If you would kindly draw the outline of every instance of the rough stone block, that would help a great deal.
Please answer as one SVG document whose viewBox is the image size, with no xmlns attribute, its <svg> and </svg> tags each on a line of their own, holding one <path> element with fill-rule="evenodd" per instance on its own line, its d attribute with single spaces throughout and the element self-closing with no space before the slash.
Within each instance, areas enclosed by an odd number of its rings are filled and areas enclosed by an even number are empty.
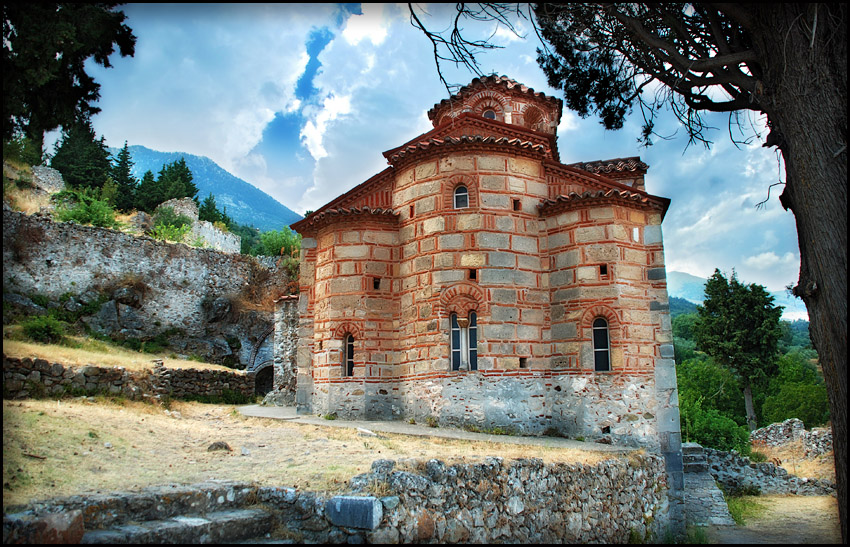
<svg viewBox="0 0 850 547">
<path fill-rule="evenodd" d="M 662 243 L 662 231 L 660 225 L 653 225 L 651 226 L 646 226 L 644 229 L 644 243 L 647 245 L 658 244 Z"/>
<path fill-rule="evenodd" d="M 328 500 L 325 508 L 327 517 L 334 525 L 343 527 L 373 530 L 379 526 L 383 515 L 383 506 L 380 500 L 375 497 L 336 496 Z"/>
</svg>

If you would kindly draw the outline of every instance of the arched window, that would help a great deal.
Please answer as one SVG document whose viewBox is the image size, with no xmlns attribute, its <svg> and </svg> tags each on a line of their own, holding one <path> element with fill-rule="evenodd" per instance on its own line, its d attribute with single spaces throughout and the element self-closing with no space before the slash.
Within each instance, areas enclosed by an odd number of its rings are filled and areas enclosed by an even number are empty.
<svg viewBox="0 0 850 547">
<path fill-rule="evenodd" d="M 354 336 L 351 334 L 346 334 L 343 339 L 343 357 L 342 364 L 344 376 L 353 376 L 354 372 Z"/>
<path fill-rule="evenodd" d="M 469 193 L 467 187 L 463 185 L 457 186 L 454 191 L 454 209 L 469 208 Z"/>
<path fill-rule="evenodd" d="M 598 318 L 594 320 L 592 327 L 593 337 L 593 346 L 595 371 L 602 372 L 611 370 L 610 355 L 609 330 L 607 321 L 603 318 Z"/>
<path fill-rule="evenodd" d="M 450 317 L 451 325 L 451 332 L 450 336 L 451 348 L 451 358 L 452 370 L 477 370 L 477 312 L 471 311 L 467 318 L 458 318 L 457 313 L 452 313 Z"/>
<path fill-rule="evenodd" d="M 483 117 L 489 119 L 495 120 L 496 118 L 496 113 L 493 109 L 488 109 L 483 112 Z"/>
</svg>

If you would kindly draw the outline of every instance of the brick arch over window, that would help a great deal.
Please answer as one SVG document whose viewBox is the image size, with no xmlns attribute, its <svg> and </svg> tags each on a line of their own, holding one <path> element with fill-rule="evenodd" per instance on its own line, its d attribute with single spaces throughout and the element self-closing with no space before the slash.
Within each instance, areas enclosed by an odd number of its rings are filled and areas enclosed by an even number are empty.
<svg viewBox="0 0 850 547">
<path fill-rule="evenodd" d="M 468 205 L 467 209 L 477 209 L 479 206 L 479 198 L 478 183 L 476 178 L 468 175 L 456 175 L 446 179 L 443 183 L 442 199 L 444 206 L 444 210 L 454 210 L 454 198 L 455 192 L 460 186 L 464 186 L 467 190 L 468 194 Z"/>
<path fill-rule="evenodd" d="M 342 340 L 348 333 L 354 336 L 355 340 L 362 340 L 363 336 L 362 328 L 356 323 L 350 322 L 346 322 L 340 324 L 333 328 L 332 333 L 332 338 Z"/>
<path fill-rule="evenodd" d="M 533 130 L 540 131 L 546 131 L 549 127 L 549 119 L 543 111 L 537 107 L 532 105 L 527 104 L 523 106 L 521 113 L 522 118 L 521 125 Z"/>
<path fill-rule="evenodd" d="M 506 113 L 508 106 L 508 102 L 507 98 L 493 91 L 482 91 L 470 100 L 470 111 L 482 117 L 487 110 L 493 110 L 496 115 L 495 119 L 504 122 Z"/>
<path fill-rule="evenodd" d="M 476 284 L 464 282 L 460 282 L 443 289 L 440 295 L 440 307 L 442 312 L 446 315 L 455 313 L 462 317 L 466 317 L 470 311 L 476 311 L 479 315 L 486 311 L 486 297 L 483 289 Z"/>
<path fill-rule="evenodd" d="M 593 322 L 598 318 L 602 318 L 606 320 L 610 336 L 610 342 L 612 346 L 618 346 L 622 343 L 624 336 L 622 325 L 618 314 L 610 307 L 603 305 L 596 305 L 587 309 L 583 314 L 580 322 L 581 332 L 581 338 L 586 341 L 592 339 L 592 334 Z"/>
</svg>

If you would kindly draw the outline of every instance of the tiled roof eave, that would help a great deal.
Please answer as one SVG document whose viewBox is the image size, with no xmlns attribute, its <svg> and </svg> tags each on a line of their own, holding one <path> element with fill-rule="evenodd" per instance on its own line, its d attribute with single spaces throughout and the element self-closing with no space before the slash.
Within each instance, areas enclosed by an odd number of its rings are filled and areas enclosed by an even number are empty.
<svg viewBox="0 0 850 547">
<path fill-rule="evenodd" d="M 372 208 L 365 206 L 363 207 L 339 208 L 334 208 L 315 213 L 308 218 L 291 225 L 294 229 L 297 225 L 297 231 L 301 233 L 320 228 L 336 221 L 367 217 L 396 223 L 401 215 L 390 208 Z"/>
<path fill-rule="evenodd" d="M 669 200 L 665 198 L 657 198 L 646 194 L 612 189 L 610 190 L 587 191 L 580 194 L 575 192 L 552 199 L 547 199 L 538 204 L 538 209 L 542 215 L 552 214 L 563 210 L 595 203 L 616 202 L 641 208 L 657 209 L 664 213 L 669 205 Z"/>
<path fill-rule="evenodd" d="M 460 137 L 449 137 L 441 139 L 430 139 L 411 144 L 398 150 L 387 159 L 392 165 L 419 154 L 437 149 L 456 147 L 464 147 L 468 145 L 503 147 L 509 147 L 517 151 L 523 151 L 545 156 L 552 151 L 543 144 L 538 144 L 514 138 L 502 137 L 462 136 Z"/>
</svg>

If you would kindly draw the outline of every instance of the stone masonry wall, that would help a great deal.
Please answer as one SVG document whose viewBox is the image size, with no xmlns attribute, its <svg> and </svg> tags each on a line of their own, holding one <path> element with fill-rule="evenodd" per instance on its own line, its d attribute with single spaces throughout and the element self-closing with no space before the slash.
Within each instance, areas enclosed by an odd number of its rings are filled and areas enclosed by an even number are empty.
<svg viewBox="0 0 850 547">
<path fill-rule="evenodd" d="M 780 446 L 797 441 L 801 442 L 807 458 L 812 458 L 827 453 L 833 449 L 831 428 L 815 428 L 810 431 L 806 430 L 803 422 L 795 417 L 780 423 L 775 423 L 754 431 L 750 435 L 750 440 L 755 445 Z"/>
<path fill-rule="evenodd" d="M 43 359 L 25 359 L 10 358 L 3 355 L 3 397 L 7 399 L 17 399 L 35 396 L 60 396 L 67 393 L 92 395 L 102 393 L 113 395 L 123 395 L 131 399 L 153 398 L 166 395 L 179 399 L 194 396 L 220 396 L 227 390 L 252 398 L 255 390 L 254 374 L 234 371 L 165 368 L 159 362 L 152 371 L 128 371 L 122 367 L 72 366 L 49 362 Z"/>
<path fill-rule="evenodd" d="M 45 296 L 53 303 L 72 310 L 99 299 L 104 300 L 97 313 L 83 319 L 96 332 L 118 338 L 146 340 L 168 332 L 169 344 L 179 355 L 196 354 L 208 360 L 247 365 L 256 346 L 272 324 L 272 312 L 241 307 L 249 288 L 261 289 L 285 274 L 260 263 L 249 256 L 233 255 L 135 236 L 116 231 L 71 223 L 58 223 L 45 216 L 25 214 L 3 210 L 3 274 L 4 300 L 11 296 L 18 300 L 33 295 Z M 31 302 L 25 302 L 29 314 L 38 313 Z"/>
<path fill-rule="evenodd" d="M 20 535 L 26 523 L 55 512 L 81 512 L 86 531 L 131 522 L 202 513 L 220 508 L 258 503 L 274 514 L 285 537 L 297 542 L 316 543 L 622 543 L 664 538 L 668 530 L 666 484 L 663 460 L 657 456 L 634 455 L 626 459 L 608 460 L 595 465 L 555 463 L 546 465 L 539 459 L 504 460 L 490 457 L 480 462 L 448 465 L 438 460 L 399 462 L 380 460 L 373 463 L 371 472 L 352 478 L 349 492 L 339 495 L 322 494 L 285 487 L 216 482 L 191 486 L 152 487 L 137 493 L 114 493 L 49 500 L 24 507 L 14 507 L 4 519 L 4 539 L 8 528 Z"/>
</svg>

